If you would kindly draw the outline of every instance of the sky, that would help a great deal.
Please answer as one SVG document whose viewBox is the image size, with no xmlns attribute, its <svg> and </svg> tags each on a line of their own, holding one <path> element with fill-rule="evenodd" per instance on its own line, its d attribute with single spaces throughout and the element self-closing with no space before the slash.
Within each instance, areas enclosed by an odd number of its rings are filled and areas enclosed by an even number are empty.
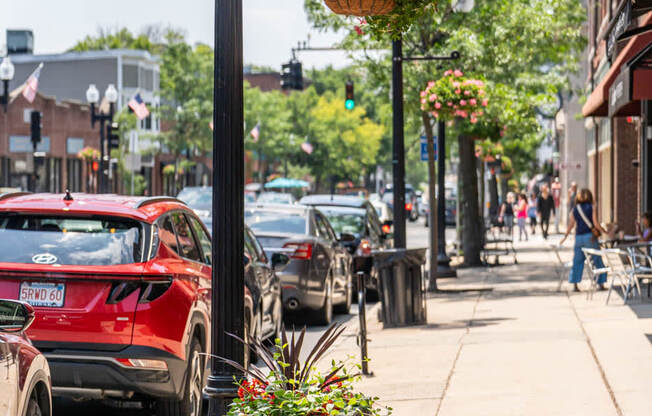
<svg viewBox="0 0 652 416">
<path fill-rule="evenodd" d="M 189 43 L 201 42 L 213 45 L 214 0 L 111 0 L 107 1 L 85 0 L 4 0 L 0 17 L 0 48 L 4 51 L 6 29 L 30 29 L 34 31 L 35 53 L 57 53 L 65 51 L 87 35 L 96 35 L 99 27 L 110 28 L 126 27 L 135 32 L 147 25 L 156 24 L 169 25 L 186 30 Z M 319 33 L 311 30 L 303 8 L 303 0 L 243 0 L 244 44 L 244 59 L 246 64 L 263 65 L 280 69 L 281 64 L 291 58 L 291 49 L 299 41 L 310 39 L 311 46 L 331 46 L 340 39 L 340 35 Z M 345 66 L 348 61 L 343 52 L 303 52 L 298 56 L 306 68 L 322 68 L 330 64 L 336 67 Z"/>
</svg>

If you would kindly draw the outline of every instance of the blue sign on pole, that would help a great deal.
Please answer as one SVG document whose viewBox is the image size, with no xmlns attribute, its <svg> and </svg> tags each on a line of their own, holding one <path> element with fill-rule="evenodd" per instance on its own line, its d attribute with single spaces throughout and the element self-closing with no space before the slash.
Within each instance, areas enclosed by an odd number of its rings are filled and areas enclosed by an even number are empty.
<svg viewBox="0 0 652 416">
<path fill-rule="evenodd" d="M 421 136 L 420 141 L 421 157 L 421 161 L 427 162 L 428 160 L 427 138 L 426 136 Z M 437 155 L 438 157 L 437 148 L 437 138 L 435 135 L 433 142 L 434 140 L 433 146 L 434 144 L 434 160 L 437 161 Z"/>
</svg>

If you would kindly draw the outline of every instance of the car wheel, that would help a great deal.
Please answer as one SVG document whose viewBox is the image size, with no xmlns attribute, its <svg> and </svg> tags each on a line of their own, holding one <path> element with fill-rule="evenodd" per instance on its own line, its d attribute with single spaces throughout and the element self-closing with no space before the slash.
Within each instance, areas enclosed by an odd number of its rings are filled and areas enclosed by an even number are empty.
<svg viewBox="0 0 652 416">
<path fill-rule="evenodd" d="M 203 381 L 204 361 L 202 357 L 202 348 L 200 343 L 195 337 L 191 344 L 187 370 L 185 392 L 182 400 L 172 399 L 162 399 L 158 401 L 157 412 L 157 416 L 201 416 L 202 401 Z"/>
<path fill-rule="evenodd" d="M 28 403 L 27 410 L 25 414 L 25 416 L 43 416 L 43 414 L 40 406 L 37 399 L 34 394 L 33 394 Z"/>
<path fill-rule="evenodd" d="M 328 325 L 332 322 L 333 314 L 333 283 L 330 274 L 326 281 L 325 296 L 324 303 L 322 307 L 318 310 L 317 319 L 317 323 L 321 325 Z"/>
<path fill-rule="evenodd" d="M 345 299 L 344 303 L 337 305 L 336 309 L 336 313 L 347 314 L 351 311 L 350 310 L 352 304 L 353 294 L 353 290 L 352 275 L 350 272 L 347 277 L 347 280 L 345 292 Z"/>
</svg>

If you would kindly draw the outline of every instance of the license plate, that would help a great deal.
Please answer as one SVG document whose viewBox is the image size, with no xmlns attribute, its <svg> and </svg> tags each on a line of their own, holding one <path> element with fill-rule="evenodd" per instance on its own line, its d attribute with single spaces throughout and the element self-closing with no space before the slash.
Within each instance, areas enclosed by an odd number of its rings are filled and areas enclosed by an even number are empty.
<svg viewBox="0 0 652 416">
<path fill-rule="evenodd" d="M 64 307 L 65 291 L 65 283 L 24 282 L 20 284 L 20 293 L 19 300 L 26 302 L 32 306 L 43 307 Z"/>
</svg>

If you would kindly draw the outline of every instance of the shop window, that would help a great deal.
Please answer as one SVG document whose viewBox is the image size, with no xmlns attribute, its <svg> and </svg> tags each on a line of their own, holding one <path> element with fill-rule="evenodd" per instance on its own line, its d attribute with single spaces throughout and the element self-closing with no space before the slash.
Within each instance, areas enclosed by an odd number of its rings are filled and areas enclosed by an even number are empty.
<svg viewBox="0 0 652 416">
<path fill-rule="evenodd" d="M 126 64 L 122 66 L 123 72 L 123 86 L 129 88 L 138 88 L 139 84 L 139 69 L 137 65 L 130 65 Z"/>
<path fill-rule="evenodd" d="M 84 147 L 84 139 L 82 138 L 72 138 L 72 137 L 67 139 L 66 144 L 66 153 L 68 154 L 77 155 Z"/>
<path fill-rule="evenodd" d="M 30 136 L 10 136 L 9 141 L 9 151 L 13 153 L 27 153 L 33 151 L 33 147 Z M 40 142 L 37 147 L 36 152 L 50 152 L 50 137 L 42 137 Z"/>
</svg>

